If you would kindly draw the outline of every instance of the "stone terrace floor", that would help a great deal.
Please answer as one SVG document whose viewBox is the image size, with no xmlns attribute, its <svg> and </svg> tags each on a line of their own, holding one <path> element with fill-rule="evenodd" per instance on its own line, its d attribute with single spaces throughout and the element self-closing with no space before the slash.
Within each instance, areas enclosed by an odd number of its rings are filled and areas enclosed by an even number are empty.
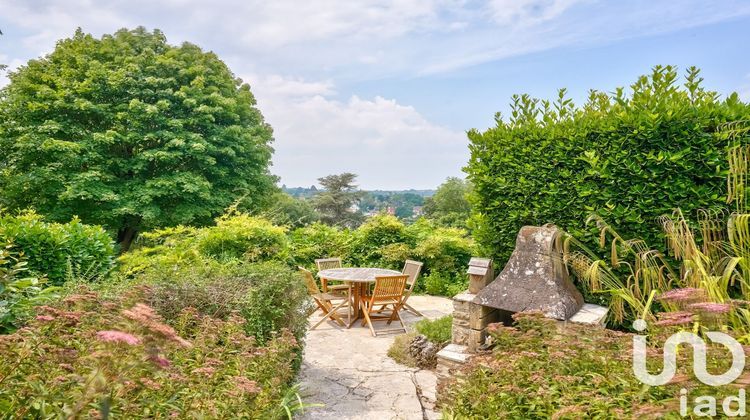
<svg viewBox="0 0 750 420">
<path fill-rule="evenodd" d="M 441 417 L 434 410 L 436 379 L 433 371 L 411 368 L 398 364 L 387 356 L 387 351 L 398 333 L 372 337 L 368 328 L 357 323 L 348 330 L 329 321 L 308 332 L 300 378 L 303 400 L 307 403 L 322 403 L 325 407 L 310 407 L 296 417 L 306 419 L 435 419 Z M 411 296 L 408 303 L 432 320 L 452 313 L 452 300 L 445 298 L 430 296 Z M 402 312 L 403 321 L 409 326 L 422 319 L 406 312 Z M 311 326 L 320 319 L 321 312 L 317 311 L 310 318 Z M 391 329 L 383 322 L 375 322 L 375 329 Z"/>
</svg>

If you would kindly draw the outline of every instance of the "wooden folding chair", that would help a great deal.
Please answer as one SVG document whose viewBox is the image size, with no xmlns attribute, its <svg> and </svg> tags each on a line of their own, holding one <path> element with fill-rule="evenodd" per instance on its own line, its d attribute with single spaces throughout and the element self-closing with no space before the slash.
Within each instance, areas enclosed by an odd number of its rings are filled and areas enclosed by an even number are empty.
<svg viewBox="0 0 750 420">
<path fill-rule="evenodd" d="M 410 260 L 406 260 L 403 268 L 402 273 L 409 276 L 407 283 L 408 288 L 405 292 L 402 302 L 403 309 L 404 309 L 418 316 L 423 316 L 422 314 L 407 303 L 408 298 L 410 297 L 415 287 L 419 275 L 423 266 L 422 262 Z"/>
<path fill-rule="evenodd" d="M 402 305 L 404 291 L 408 275 L 397 275 L 395 276 L 380 276 L 376 277 L 375 284 L 372 294 L 368 296 L 361 296 L 359 304 L 364 315 L 362 325 L 368 325 L 373 336 L 377 336 L 372 324 L 373 320 L 387 320 L 388 326 L 395 320 L 399 321 L 401 327 L 396 329 L 382 330 L 377 332 L 388 332 L 401 331 L 406 332 L 406 329 L 399 315 L 399 311 Z M 378 315 L 382 310 L 389 306 L 393 307 L 390 315 Z M 380 310 L 374 311 L 374 306 L 381 306 Z"/>
<path fill-rule="evenodd" d="M 329 318 L 335 321 L 342 326 L 346 325 L 339 315 L 335 312 L 349 302 L 348 297 L 332 295 L 328 293 L 321 292 L 317 285 L 312 273 L 302 267 L 297 267 L 302 274 L 302 275 L 308 290 L 308 294 L 312 297 L 318 307 L 323 313 L 323 317 L 310 330 L 314 329 Z M 341 302 L 334 307 L 333 302 L 341 299 Z"/>
<path fill-rule="evenodd" d="M 341 258 L 324 258 L 322 259 L 316 259 L 315 262 L 318 271 L 329 269 L 338 268 L 342 268 L 342 262 Z M 329 285 L 327 279 L 321 278 L 322 291 L 326 293 L 330 292 L 336 294 L 341 294 L 349 288 L 349 285 L 345 284 L 333 284 Z"/>
</svg>

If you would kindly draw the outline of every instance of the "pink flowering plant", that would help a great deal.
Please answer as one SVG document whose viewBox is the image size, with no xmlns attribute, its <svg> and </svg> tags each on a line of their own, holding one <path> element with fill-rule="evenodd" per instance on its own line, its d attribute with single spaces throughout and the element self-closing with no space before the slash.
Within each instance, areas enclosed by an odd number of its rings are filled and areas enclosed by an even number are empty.
<svg viewBox="0 0 750 420">
<path fill-rule="evenodd" d="M 694 377 L 691 366 L 691 351 L 679 352 L 678 371 L 672 381 L 664 386 L 646 388 L 632 373 L 632 336 L 628 333 L 572 323 L 563 324 L 544 317 L 540 312 L 514 314 L 515 326 L 490 324 L 489 331 L 493 344 L 492 351 L 472 357 L 458 377 L 441 382 L 439 386 L 440 403 L 446 419 L 533 418 L 571 419 L 596 418 L 679 418 L 679 397 L 681 388 L 687 388 L 697 395 L 711 394 L 718 398 L 737 393 L 737 387 L 746 387 L 750 378 L 747 369 L 735 384 L 717 388 L 705 385 Z M 726 347 L 717 345 L 709 347 L 707 365 L 710 371 L 725 371 L 731 362 L 726 356 Z M 648 366 L 650 371 L 658 371 L 662 368 L 661 349 L 650 348 Z M 655 335 L 671 334 L 669 327 L 649 326 Z"/>
<path fill-rule="evenodd" d="M 186 306 L 169 324 L 149 306 L 143 303 L 143 290 L 135 290 L 118 298 L 102 298 L 98 293 L 83 289 L 55 305 L 39 306 L 37 316 L 15 333 L 0 337 L 0 412 L 10 413 L 17 418 L 80 417 L 165 418 L 169 417 L 240 418 L 276 418 L 284 413 L 278 402 L 283 400 L 293 380 L 299 344 L 292 334 L 284 330 L 270 338 L 265 346 L 260 346 L 254 337 L 247 335 L 244 318 L 234 313 L 223 319 L 208 316 Z"/>
</svg>

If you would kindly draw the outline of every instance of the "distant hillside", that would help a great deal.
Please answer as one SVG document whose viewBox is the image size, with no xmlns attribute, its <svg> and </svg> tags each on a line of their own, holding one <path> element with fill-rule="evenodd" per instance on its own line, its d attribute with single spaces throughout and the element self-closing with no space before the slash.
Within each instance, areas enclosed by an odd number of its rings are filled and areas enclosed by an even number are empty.
<svg viewBox="0 0 750 420">
<path fill-rule="evenodd" d="M 422 190 L 411 189 L 407 190 L 363 190 L 364 196 L 361 198 L 357 207 L 360 211 L 366 215 L 372 215 L 381 212 L 385 212 L 395 215 L 400 218 L 405 219 L 415 218 L 423 214 L 423 208 L 425 199 L 434 195 L 435 190 Z M 299 187 L 295 187 L 289 188 L 283 185 L 282 190 L 286 193 L 295 197 L 304 199 L 308 199 L 312 197 L 320 191 L 317 187 L 313 186 L 309 188 Z"/>
<path fill-rule="evenodd" d="M 423 190 L 410 189 L 406 190 L 362 190 L 368 193 L 375 195 L 385 196 L 405 194 L 414 194 L 424 198 L 433 196 L 436 191 L 431 189 Z M 306 198 L 315 195 L 319 190 L 316 186 L 307 187 L 290 187 L 282 186 L 282 190 L 286 193 L 296 197 Z"/>
</svg>

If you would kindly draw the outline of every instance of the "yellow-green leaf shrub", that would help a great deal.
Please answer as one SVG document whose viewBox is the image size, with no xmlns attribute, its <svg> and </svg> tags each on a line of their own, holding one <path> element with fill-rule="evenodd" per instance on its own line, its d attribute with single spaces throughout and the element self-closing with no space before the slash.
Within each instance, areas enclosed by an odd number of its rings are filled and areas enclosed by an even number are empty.
<svg viewBox="0 0 750 420">
<path fill-rule="evenodd" d="M 282 260 L 286 259 L 288 255 L 288 242 L 285 228 L 273 224 L 268 220 L 243 214 L 225 216 L 217 220 L 216 226 L 202 229 L 197 240 L 197 249 L 202 253 L 208 256 L 220 259 L 240 258 L 247 261 L 255 262 L 273 259 Z"/>
</svg>

